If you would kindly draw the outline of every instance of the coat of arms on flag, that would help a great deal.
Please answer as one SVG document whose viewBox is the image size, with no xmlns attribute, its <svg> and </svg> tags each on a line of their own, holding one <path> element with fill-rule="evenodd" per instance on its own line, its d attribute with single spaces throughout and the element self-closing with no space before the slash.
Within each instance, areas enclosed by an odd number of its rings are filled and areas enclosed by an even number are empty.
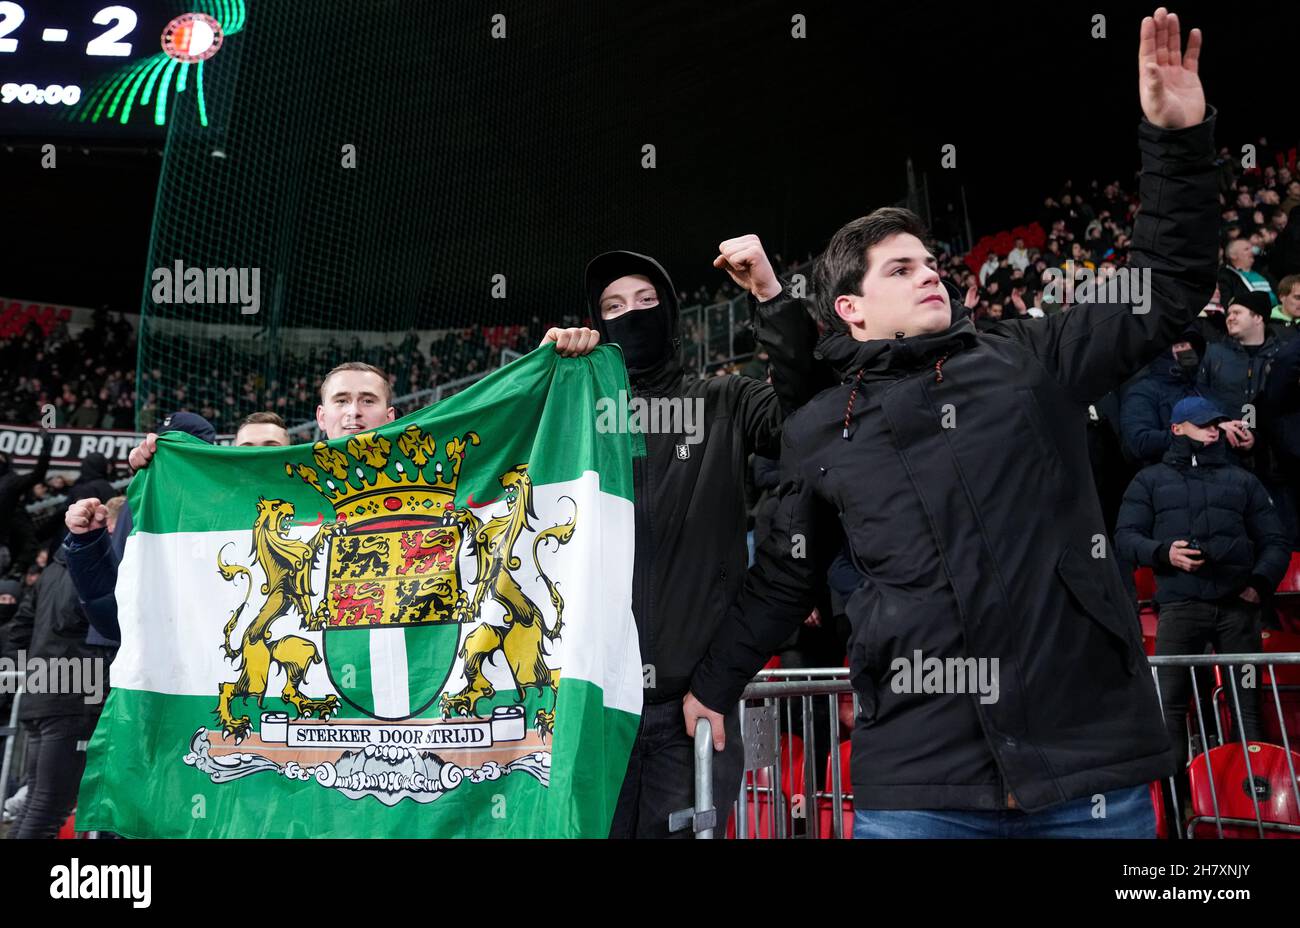
<svg viewBox="0 0 1300 928">
<path fill-rule="evenodd" d="M 630 608 L 632 514 L 628 439 L 567 420 L 556 437 L 561 409 L 593 408 L 592 391 L 620 386 L 607 363 L 571 363 L 539 351 L 442 404 L 376 430 L 308 446 L 233 452 L 180 439 L 160 453 L 130 497 L 136 521 L 118 581 L 124 645 L 111 673 L 114 689 L 94 738 L 79 816 L 124 834 L 598 834 L 606 830 L 640 709 L 640 666 Z M 295 810 L 281 828 L 238 811 L 231 823 L 195 827 L 181 818 L 161 829 L 121 791 L 132 771 L 154 782 L 169 781 L 178 796 L 201 794 L 220 807 L 237 810 L 255 796 Z M 494 824 L 489 803 L 504 797 L 531 821 Z M 540 389 L 520 390 L 508 372 L 527 383 L 530 372 L 544 382 Z M 438 800 L 465 796 L 443 816 Z"/>
</svg>

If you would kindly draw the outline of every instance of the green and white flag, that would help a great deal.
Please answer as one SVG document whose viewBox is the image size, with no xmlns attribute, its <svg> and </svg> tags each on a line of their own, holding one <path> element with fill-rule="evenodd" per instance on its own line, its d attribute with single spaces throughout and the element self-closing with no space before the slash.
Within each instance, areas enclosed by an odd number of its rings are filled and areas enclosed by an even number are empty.
<svg viewBox="0 0 1300 928">
<path fill-rule="evenodd" d="M 175 433 L 163 435 L 151 466 L 134 478 L 128 494 L 133 520 L 116 588 L 123 643 L 110 671 L 112 691 L 90 745 L 77 815 L 77 829 L 111 831 L 130 837 L 249 837 L 606 836 L 642 708 L 642 673 L 630 598 L 634 543 L 631 464 L 636 435 L 597 428 L 598 402 L 628 388 L 618 351 L 606 346 L 581 359 L 562 359 L 549 347 L 534 352 L 457 395 L 367 434 L 287 448 L 221 448 Z"/>
</svg>

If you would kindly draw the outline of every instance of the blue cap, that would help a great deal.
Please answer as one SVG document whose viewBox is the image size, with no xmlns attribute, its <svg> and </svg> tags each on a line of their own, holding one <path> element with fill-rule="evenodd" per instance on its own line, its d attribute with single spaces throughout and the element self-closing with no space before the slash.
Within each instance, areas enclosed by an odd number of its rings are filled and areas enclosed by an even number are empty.
<svg viewBox="0 0 1300 928">
<path fill-rule="evenodd" d="M 1181 400 L 1174 406 L 1171 416 L 1171 423 L 1189 422 L 1198 427 L 1204 427 L 1216 422 L 1228 420 L 1230 417 L 1226 415 L 1209 400 L 1200 396 L 1191 396 Z"/>
<path fill-rule="evenodd" d="M 210 444 L 215 442 L 216 432 L 213 426 L 204 418 L 191 412 L 180 411 L 172 414 L 163 421 L 159 430 L 159 434 L 171 431 L 180 431 L 188 433 Z"/>
</svg>

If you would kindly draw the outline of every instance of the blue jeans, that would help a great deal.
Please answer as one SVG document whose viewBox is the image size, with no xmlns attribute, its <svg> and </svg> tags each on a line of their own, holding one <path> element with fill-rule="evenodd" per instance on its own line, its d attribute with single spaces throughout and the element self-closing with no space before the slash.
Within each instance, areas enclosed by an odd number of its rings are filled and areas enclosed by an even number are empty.
<svg viewBox="0 0 1300 928">
<path fill-rule="evenodd" d="M 977 838 L 1155 838 L 1155 813 L 1149 786 L 1142 785 L 1104 793 L 1104 816 L 1101 802 L 1086 798 L 1072 800 L 1035 813 L 1018 810 L 981 811 L 967 810 L 855 810 L 853 835 L 854 839 Z"/>
</svg>

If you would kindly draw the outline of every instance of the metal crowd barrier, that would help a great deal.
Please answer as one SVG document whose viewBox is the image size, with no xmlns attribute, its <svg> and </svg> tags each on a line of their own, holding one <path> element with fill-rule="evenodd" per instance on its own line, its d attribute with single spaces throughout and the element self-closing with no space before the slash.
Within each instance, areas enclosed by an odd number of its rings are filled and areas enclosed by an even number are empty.
<svg viewBox="0 0 1300 928">
<path fill-rule="evenodd" d="M 1160 838 L 1300 838 L 1300 752 L 1300 653 L 1159 656 L 1148 658 L 1158 693 L 1160 669 L 1182 668 L 1189 674 L 1191 695 L 1185 734 L 1187 765 L 1176 775 L 1151 787 Z M 716 808 L 712 790 L 713 755 L 710 725 L 702 719 L 695 734 L 695 806 L 672 816 L 674 829 L 694 828 L 696 838 L 850 838 L 853 796 L 843 781 L 848 769 L 848 734 L 860 708 L 844 668 L 764 670 L 742 693 L 739 709 L 746 758 L 738 797 Z M 1248 741 L 1243 707 L 1245 697 L 1258 699 L 1256 738 Z M 852 715 L 841 738 L 840 707 L 852 700 Z"/>
<path fill-rule="evenodd" d="M 0 671 L 0 680 L 17 680 L 17 685 L 7 724 L 0 728 L 0 737 L 4 737 L 2 761 L 0 759 L 0 812 L 10 795 L 9 789 L 11 772 L 22 769 L 23 752 L 19 748 L 21 743 L 25 743 L 22 727 L 19 722 L 19 715 L 23 693 L 25 688 L 26 674 L 22 671 Z"/>
</svg>

